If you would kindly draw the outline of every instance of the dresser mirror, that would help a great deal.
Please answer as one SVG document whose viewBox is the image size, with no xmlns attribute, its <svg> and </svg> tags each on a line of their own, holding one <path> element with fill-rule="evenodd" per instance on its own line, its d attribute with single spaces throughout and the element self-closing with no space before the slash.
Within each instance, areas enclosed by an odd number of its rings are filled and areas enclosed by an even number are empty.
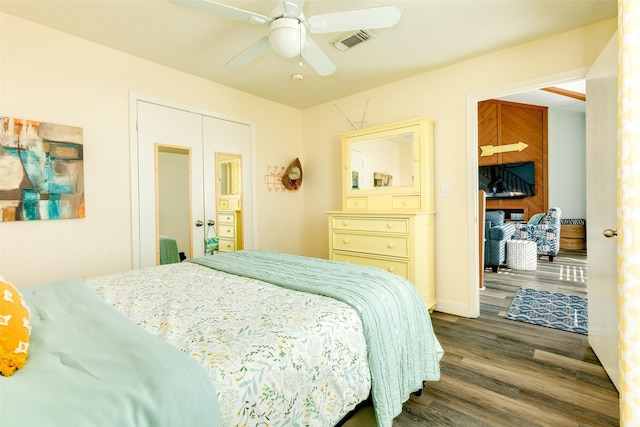
<svg viewBox="0 0 640 427">
<path fill-rule="evenodd" d="M 343 173 L 343 209 L 397 209 L 401 208 L 424 209 L 421 191 L 424 175 L 422 169 L 422 156 L 426 119 L 417 119 L 345 133 L 342 135 L 344 168 Z M 399 200 L 399 196 L 416 196 L 413 200 L 406 199 Z"/>
<path fill-rule="evenodd" d="M 411 131 L 402 134 L 351 142 L 351 165 L 352 189 L 368 189 L 388 187 L 411 187 L 413 183 L 413 151 L 414 135 Z"/>
</svg>

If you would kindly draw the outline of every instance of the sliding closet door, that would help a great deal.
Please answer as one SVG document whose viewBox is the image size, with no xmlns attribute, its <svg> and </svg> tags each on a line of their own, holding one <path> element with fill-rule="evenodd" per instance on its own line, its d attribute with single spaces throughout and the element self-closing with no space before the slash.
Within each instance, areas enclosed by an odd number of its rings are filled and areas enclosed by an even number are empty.
<svg viewBox="0 0 640 427">
<path fill-rule="evenodd" d="M 242 218 L 241 222 L 243 243 L 242 247 L 248 249 L 253 247 L 254 235 L 254 210 L 253 199 L 254 195 L 253 186 L 255 179 L 253 175 L 254 167 L 252 147 L 252 129 L 250 125 L 231 120 L 204 116 L 203 120 L 204 164 L 205 214 L 205 218 L 216 218 L 215 183 L 215 152 L 221 152 L 241 155 L 241 185 L 242 203 L 241 212 Z"/>
<path fill-rule="evenodd" d="M 159 253 L 159 218 L 161 214 L 159 210 L 157 172 L 158 166 L 156 162 L 158 152 L 174 147 L 187 154 L 190 172 L 190 214 L 188 219 L 190 234 L 190 247 L 184 251 L 188 257 L 204 256 L 204 234 L 205 230 L 203 212 L 203 170 L 202 115 L 143 101 L 138 101 L 136 105 L 137 111 L 138 209 L 138 224 L 134 224 L 134 234 L 137 225 L 139 241 L 137 246 L 134 238 L 134 252 L 138 246 L 140 267 L 157 265 Z"/>
</svg>

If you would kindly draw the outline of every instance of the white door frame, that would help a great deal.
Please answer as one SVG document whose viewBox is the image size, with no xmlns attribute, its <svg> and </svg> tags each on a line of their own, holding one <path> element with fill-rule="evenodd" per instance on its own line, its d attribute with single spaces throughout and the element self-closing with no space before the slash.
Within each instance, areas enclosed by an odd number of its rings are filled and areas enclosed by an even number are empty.
<svg viewBox="0 0 640 427">
<path fill-rule="evenodd" d="M 505 96 L 584 78 L 589 68 L 586 67 L 506 85 L 468 93 L 467 98 L 467 163 L 469 168 L 468 173 L 468 237 L 469 259 L 473 262 L 469 263 L 468 313 L 454 313 L 466 317 L 475 318 L 480 315 L 479 280 L 479 270 L 483 261 L 479 257 L 479 250 L 477 242 L 479 230 L 478 217 L 478 140 L 478 102 L 485 100 Z"/>
<path fill-rule="evenodd" d="M 252 173 L 252 194 L 247 196 L 252 199 L 253 208 L 250 220 L 253 230 L 251 242 L 245 242 L 248 248 L 258 248 L 257 209 L 256 154 L 256 140 L 255 123 L 244 119 L 170 101 L 134 92 L 130 92 L 129 100 L 130 142 L 131 193 L 132 260 L 133 268 L 140 268 L 141 264 L 140 226 L 139 183 L 139 153 L 137 123 L 137 102 L 142 101 L 202 115 L 218 119 L 236 122 L 250 127 L 251 131 L 251 162 L 249 166 L 254 173 Z"/>
</svg>

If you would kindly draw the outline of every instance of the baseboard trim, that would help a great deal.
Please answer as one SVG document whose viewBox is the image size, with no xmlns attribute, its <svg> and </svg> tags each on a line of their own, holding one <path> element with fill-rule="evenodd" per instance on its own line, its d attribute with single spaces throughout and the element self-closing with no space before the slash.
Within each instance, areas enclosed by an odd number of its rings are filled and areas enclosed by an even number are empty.
<svg viewBox="0 0 640 427">
<path fill-rule="evenodd" d="M 449 301 L 444 301 L 438 300 L 434 311 L 436 311 L 448 314 L 469 318 L 474 318 L 479 317 L 474 314 L 468 305 L 462 305 L 458 303 Z"/>
</svg>

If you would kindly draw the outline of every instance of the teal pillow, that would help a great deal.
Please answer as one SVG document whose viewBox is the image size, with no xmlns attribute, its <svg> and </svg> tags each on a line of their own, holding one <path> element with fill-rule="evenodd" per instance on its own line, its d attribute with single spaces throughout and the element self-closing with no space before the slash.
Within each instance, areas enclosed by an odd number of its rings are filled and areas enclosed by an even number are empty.
<svg viewBox="0 0 640 427">
<path fill-rule="evenodd" d="M 485 221 L 489 221 L 491 224 L 491 226 L 494 226 L 503 224 L 505 216 L 505 212 L 501 210 L 498 210 L 494 211 L 487 211 L 485 215 Z"/>
<path fill-rule="evenodd" d="M 541 219 L 547 214 L 543 213 L 537 213 L 539 214 L 535 214 L 529 219 L 528 223 L 531 224 L 539 224 Z"/>
</svg>

